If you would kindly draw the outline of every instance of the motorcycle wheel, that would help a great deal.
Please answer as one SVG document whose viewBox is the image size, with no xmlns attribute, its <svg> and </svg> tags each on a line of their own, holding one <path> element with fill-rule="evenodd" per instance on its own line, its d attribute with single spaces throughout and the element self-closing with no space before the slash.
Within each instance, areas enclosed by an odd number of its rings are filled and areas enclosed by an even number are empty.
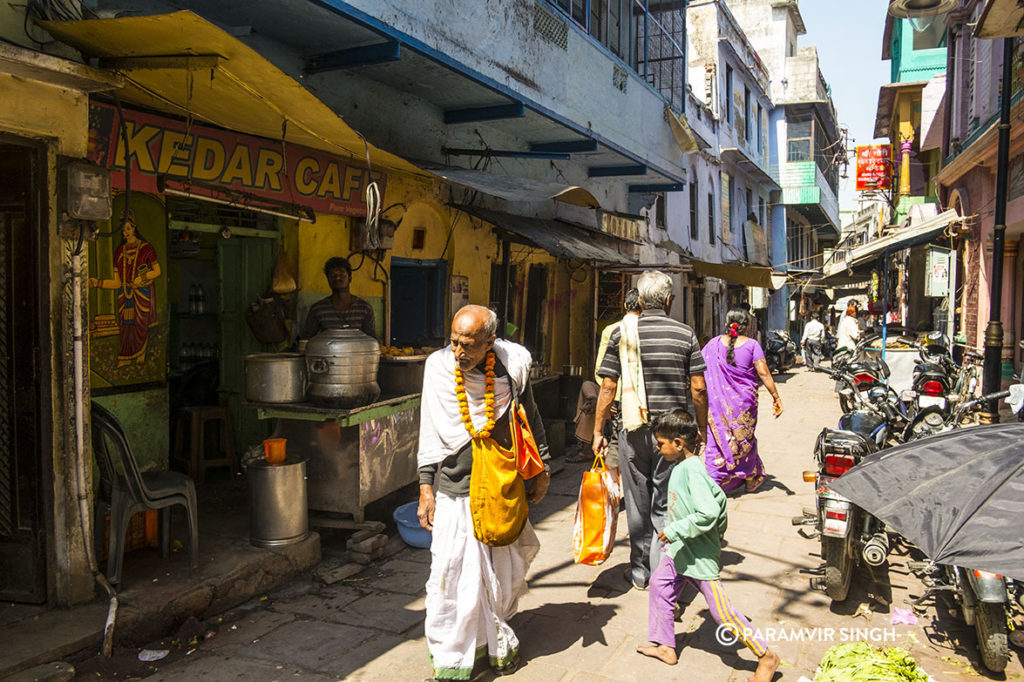
<svg viewBox="0 0 1024 682">
<path fill-rule="evenodd" d="M 845 414 L 852 412 L 855 406 L 854 405 L 853 400 L 842 394 L 839 394 L 839 401 L 842 412 Z"/>
<path fill-rule="evenodd" d="M 824 583 L 825 593 L 832 601 L 841 602 L 846 600 L 852 579 L 853 570 L 852 559 L 847 548 L 848 539 L 842 538 L 823 537 L 821 541 L 822 547 L 821 555 L 825 562 Z"/>
<path fill-rule="evenodd" d="M 981 602 L 977 606 L 975 626 L 979 648 L 984 666 L 989 670 L 995 673 L 1003 673 L 1009 658 L 1007 639 L 1006 613 L 1003 604 Z"/>
</svg>

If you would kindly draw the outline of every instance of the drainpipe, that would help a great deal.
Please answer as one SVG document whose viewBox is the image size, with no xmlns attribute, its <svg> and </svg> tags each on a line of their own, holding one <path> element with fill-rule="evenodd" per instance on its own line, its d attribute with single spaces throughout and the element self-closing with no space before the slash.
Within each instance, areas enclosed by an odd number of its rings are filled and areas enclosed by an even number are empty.
<svg viewBox="0 0 1024 682">
<path fill-rule="evenodd" d="M 89 487 L 85 472 L 91 463 L 86 456 L 85 445 L 84 348 L 82 309 L 82 262 L 84 257 L 81 251 L 81 237 L 78 246 L 72 254 L 72 273 L 71 282 L 73 302 L 73 374 L 74 388 L 75 454 L 76 490 L 84 545 L 88 566 L 96 581 L 106 592 L 110 598 L 101 651 L 106 658 L 112 655 L 113 636 L 118 604 L 118 594 L 99 570 L 92 537 Z"/>
<path fill-rule="evenodd" d="M 1003 43 L 1003 66 L 1002 70 L 1000 118 L 998 129 L 997 168 L 994 214 L 992 266 L 990 280 L 990 303 L 989 320 L 986 328 L 983 371 L 983 395 L 998 391 L 1001 384 L 1003 329 L 1001 318 L 1002 291 L 1008 186 L 1011 115 L 1013 38 L 1004 38 Z M 998 400 L 991 400 L 980 415 L 982 423 L 999 423 Z"/>
</svg>

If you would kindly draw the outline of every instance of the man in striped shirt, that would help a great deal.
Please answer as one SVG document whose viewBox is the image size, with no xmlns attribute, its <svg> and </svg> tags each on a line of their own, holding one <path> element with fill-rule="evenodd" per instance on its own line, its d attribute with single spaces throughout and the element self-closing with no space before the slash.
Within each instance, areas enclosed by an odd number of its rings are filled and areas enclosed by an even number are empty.
<svg viewBox="0 0 1024 682">
<path fill-rule="evenodd" d="M 327 329 L 352 328 L 357 329 L 371 337 L 376 337 L 374 314 L 372 307 L 364 300 L 351 294 L 350 290 L 351 276 L 351 267 L 347 259 L 340 257 L 332 257 L 324 264 L 324 272 L 332 292 L 331 295 L 313 304 L 310 308 L 300 331 L 299 338 L 308 339 Z"/>
<path fill-rule="evenodd" d="M 660 561 L 661 547 L 656 538 L 663 528 L 667 505 L 667 486 L 673 464 L 660 457 L 657 441 L 649 425 L 652 415 L 678 408 L 684 409 L 695 416 L 701 440 L 707 428 L 707 394 L 703 375 L 705 366 L 698 340 L 690 327 L 668 316 L 672 300 L 672 279 L 662 272 L 650 271 L 640 276 L 637 283 L 642 313 L 637 323 L 639 357 L 632 360 L 642 365 L 641 376 L 637 378 L 640 419 L 631 424 L 625 419 L 619 435 L 619 463 L 624 492 L 631 547 L 628 578 L 637 589 L 646 589 L 652 567 Z M 596 453 L 607 444 L 602 430 L 624 370 L 630 363 L 628 338 L 624 343 L 622 327 L 612 333 L 606 354 L 597 373 L 603 379 L 596 409 L 593 446 Z"/>
</svg>

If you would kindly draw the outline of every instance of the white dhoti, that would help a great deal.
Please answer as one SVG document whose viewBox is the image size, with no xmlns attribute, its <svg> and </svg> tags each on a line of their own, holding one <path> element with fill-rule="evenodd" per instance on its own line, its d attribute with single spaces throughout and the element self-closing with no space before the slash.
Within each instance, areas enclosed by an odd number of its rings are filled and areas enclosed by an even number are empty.
<svg viewBox="0 0 1024 682">
<path fill-rule="evenodd" d="M 499 668 L 511 663 L 518 653 L 519 642 L 508 621 L 517 611 L 519 598 L 527 592 L 526 573 L 540 546 L 529 520 L 514 544 L 502 547 L 489 547 L 474 538 L 468 497 L 454 498 L 439 492 L 436 501 L 431 550 L 432 557 L 430 575 L 426 587 L 426 609 L 425 632 L 435 676 L 439 679 L 469 680 L 476 660 L 486 652 L 492 667 Z"/>
</svg>

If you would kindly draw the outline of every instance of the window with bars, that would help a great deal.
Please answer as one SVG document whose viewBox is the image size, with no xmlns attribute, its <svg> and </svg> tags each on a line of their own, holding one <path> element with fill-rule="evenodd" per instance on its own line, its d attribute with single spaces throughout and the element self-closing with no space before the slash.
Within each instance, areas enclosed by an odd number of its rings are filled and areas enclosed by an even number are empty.
<svg viewBox="0 0 1024 682">
<path fill-rule="evenodd" d="M 559 9 L 593 38 L 625 61 L 663 96 L 674 110 L 683 112 L 686 98 L 686 14 L 685 3 L 678 0 L 647 0 L 641 3 L 634 0 L 546 0 L 553 6 Z"/>
<path fill-rule="evenodd" d="M 787 159 L 791 162 L 808 161 L 812 160 L 812 149 L 813 127 L 812 121 L 790 121 L 787 126 Z"/>
</svg>

